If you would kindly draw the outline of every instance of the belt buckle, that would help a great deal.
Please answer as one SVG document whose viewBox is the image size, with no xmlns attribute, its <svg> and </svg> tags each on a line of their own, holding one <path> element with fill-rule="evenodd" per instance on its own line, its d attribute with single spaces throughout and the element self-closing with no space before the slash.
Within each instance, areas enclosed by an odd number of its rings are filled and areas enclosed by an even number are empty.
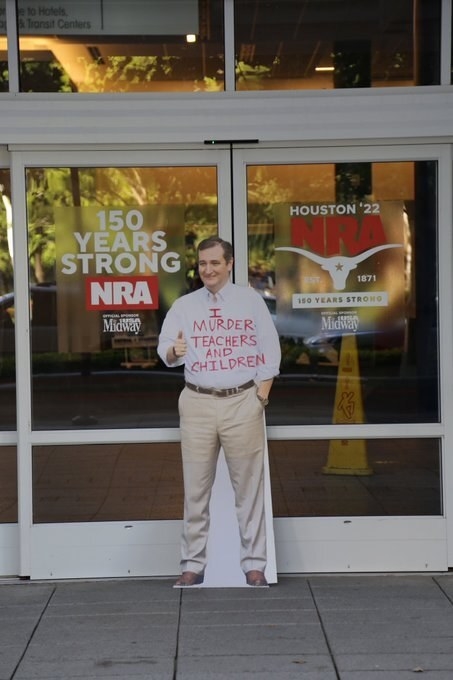
<svg viewBox="0 0 453 680">
<path fill-rule="evenodd" d="M 221 397 L 223 396 L 227 397 L 238 393 L 239 389 L 237 387 L 233 387 L 231 388 L 217 389 L 213 392 L 217 395 Z"/>
<path fill-rule="evenodd" d="M 243 390 L 244 389 L 239 386 L 236 387 L 220 389 L 221 388 L 214 388 L 210 391 L 212 395 L 221 397 L 224 396 L 230 396 L 238 394 L 242 392 Z"/>
</svg>

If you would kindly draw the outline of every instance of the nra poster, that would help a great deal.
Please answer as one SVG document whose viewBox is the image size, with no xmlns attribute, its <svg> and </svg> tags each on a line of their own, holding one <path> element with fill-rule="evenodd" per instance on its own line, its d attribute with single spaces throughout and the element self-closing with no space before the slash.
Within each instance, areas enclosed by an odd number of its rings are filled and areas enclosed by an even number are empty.
<svg viewBox="0 0 453 680">
<path fill-rule="evenodd" d="M 402 201 L 380 201 L 382 202 L 280 204 L 274 207 L 276 256 L 277 316 L 296 315 L 304 336 L 327 333 L 354 333 L 361 330 L 375 330 L 399 327 L 404 317 L 404 307 L 408 229 L 408 222 Z"/>
<path fill-rule="evenodd" d="M 183 292 L 185 283 L 184 248 L 184 215 L 182 206 L 140 206 L 116 208 L 82 207 L 55 208 L 56 232 L 58 337 L 59 351 L 89 353 L 108 348 L 155 348 L 161 320 L 173 299 Z"/>
</svg>

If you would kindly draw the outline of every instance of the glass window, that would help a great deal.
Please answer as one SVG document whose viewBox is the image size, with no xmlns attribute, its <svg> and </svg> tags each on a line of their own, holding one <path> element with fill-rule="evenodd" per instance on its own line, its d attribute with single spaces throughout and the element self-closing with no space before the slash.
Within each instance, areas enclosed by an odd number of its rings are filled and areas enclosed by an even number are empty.
<svg viewBox="0 0 453 680">
<path fill-rule="evenodd" d="M 7 92 L 9 88 L 8 59 L 6 33 L 6 0 L 0 0 L 0 92 Z"/>
<path fill-rule="evenodd" d="M 249 0 L 235 0 L 235 18 L 236 86 L 238 90 L 261 90 L 316 89 L 424 85 L 440 84 L 440 0 L 343 0 L 284 0 L 277 2 Z"/>
<path fill-rule="evenodd" d="M 9 170 L 0 168 L 0 429 L 5 430 L 14 429 L 16 425 L 15 368 L 15 347 L 13 263 L 12 223 L 10 175 Z"/>
<path fill-rule="evenodd" d="M 373 516 L 430 516 L 442 514 L 442 501 L 440 455 L 440 443 L 437 439 L 394 439 L 333 441 L 269 441 L 269 451 L 274 517 Z M 338 469 L 339 461 L 342 467 Z"/>
<path fill-rule="evenodd" d="M 0 447 L 0 524 L 15 523 L 18 521 L 17 471 L 16 448 L 11 446 Z"/>
<path fill-rule="evenodd" d="M 375 440 L 355 441 L 347 453 L 347 469 L 338 474 L 339 447 L 344 447 L 344 442 L 307 440 L 287 441 L 268 441 L 274 517 L 395 516 L 433 516 L 442 514 L 440 456 L 439 440 L 421 439 Z M 33 523 L 181 519 L 183 512 L 183 491 L 180 447 L 179 443 L 149 443 L 78 446 L 38 446 L 33 448 Z M 13 459 L 8 467 L 9 475 L 13 475 Z"/>
<path fill-rule="evenodd" d="M 136 0 L 125 2 L 121 0 L 61 0 L 57 3 L 47 0 L 18 0 L 18 12 L 21 92 L 170 92 L 224 90 L 223 0 Z"/>
<path fill-rule="evenodd" d="M 271 310 L 281 339 L 282 355 L 281 377 L 274 384 L 268 415 L 268 424 L 437 422 L 440 417 L 438 394 L 437 227 L 436 162 L 414 162 L 248 166 L 247 170 L 249 262 L 250 282 L 261 294 Z"/>
<path fill-rule="evenodd" d="M 148 520 L 181 519 L 183 514 L 183 492 L 180 448 L 178 443 L 119 444 L 80 446 L 39 446 L 33 448 L 33 523 L 46 523 L 135 520 Z"/>
<path fill-rule="evenodd" d="M 450 63 L 451 79 L 451 83 L 453 83 L 453 23 L 452 21 L 451 32 L 451 46 Z"/>
<path fill-rule="evenodd" d="M 31 322 L 33 426 L 38 429 L 61 429 L 94 425 L 101 428 L 160 427 L 175 425 L 177 417 L 177 396 L 182 384 L 182 370 L 166 370 L 156 353 L 158 334 L 163 318 L 174 299 L 197 285 L 195 248 L 197 240 L 217 232 L 217 170 L 215 166 L 187 167 L 111 168 L 31 168 L 26 172 L 30 269 L 30 314 Z"/>
</svg>

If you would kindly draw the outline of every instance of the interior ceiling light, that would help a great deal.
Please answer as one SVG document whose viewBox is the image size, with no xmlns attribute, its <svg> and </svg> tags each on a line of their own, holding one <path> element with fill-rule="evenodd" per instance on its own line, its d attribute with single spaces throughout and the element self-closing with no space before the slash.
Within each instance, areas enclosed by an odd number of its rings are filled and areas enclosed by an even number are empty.
<svg viewBox="0 0 453 680">
<path fill-rule="evenodd" d="M 334 66 L 318 66 L 314 68 L 316 72 L 330 72 L 334 71 Z"/>
<path fill-rule="evenodd" d="M 195 43 L 197 38 L 195 34 L 187 34 L 186 37 L 186 42 L 189 43 Z"/>
</svg>

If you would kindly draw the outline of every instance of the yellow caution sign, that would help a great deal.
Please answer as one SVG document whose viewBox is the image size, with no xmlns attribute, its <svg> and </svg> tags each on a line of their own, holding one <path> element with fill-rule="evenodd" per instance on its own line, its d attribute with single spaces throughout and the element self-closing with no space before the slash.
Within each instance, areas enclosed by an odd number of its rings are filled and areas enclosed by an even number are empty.
<svg viewBox="0 0 453 680">
<path fill-rule="evenodd" d="M 352 334 L 342 337 L 335 397 L 333 424 L 355 424 L 364 422 L 364 417 L 356 336 Z M 365 440 L 354 439 L 350 440 L 330 440 L 327 464 L 323 469 L 323 474 L 350 475 L 359 475 L 364 476 L 374 474 L 368 464 Z"/>
</svg>

